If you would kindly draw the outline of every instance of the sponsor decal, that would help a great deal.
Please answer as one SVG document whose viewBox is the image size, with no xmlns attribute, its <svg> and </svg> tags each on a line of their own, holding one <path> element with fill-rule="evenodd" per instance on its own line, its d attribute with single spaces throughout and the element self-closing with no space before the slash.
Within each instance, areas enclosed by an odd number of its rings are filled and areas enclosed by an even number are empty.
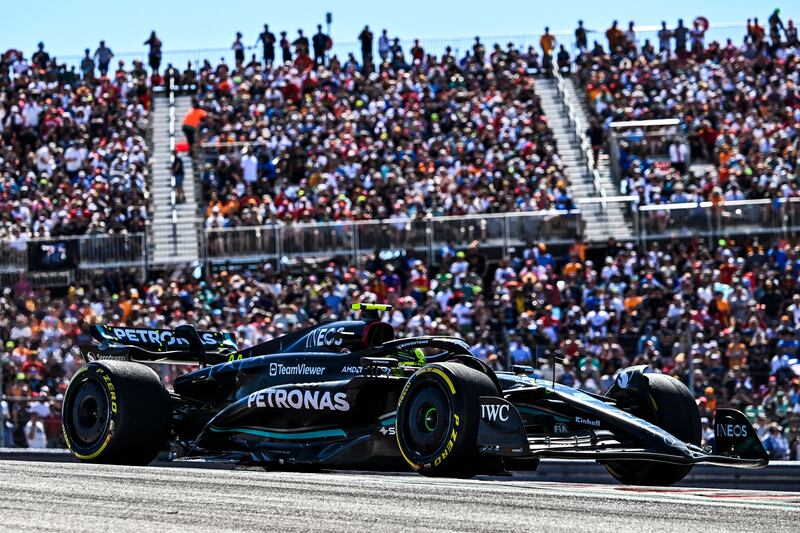
<svg viewBox="0 0 800 533">
<path fill-rule="evenodd" d="M 509 417 L 509 404 L 481 404 L 481 417 L 486 420 L 491 421 L 507 421 Z"/>
<path fill-rule="evenodd" d="M 269 364 L 269 375 L 274 376 L 309 375 L 314 375 L 318 376 L 323 374 L 326 368 L 322 366 L 313 366 L 302 363 L 294 365 L 285 365 L 281 363 L 274 362 Z"/>
<path fill-rule="evenodd" d="M 323 327 L 310 332 L 306 339 L 306 347 L 309 348 L 324 346 L 339 346 L 343 344 L 343 339 L 336 336 L 335 334 L 345 331 L 345 327 L 332 328 Z"/>
<path fill-rule="evenodd" d="M 716 436 L 743 438 L 747 436 L 747 426 L 743 424 L 718 424 L 716 428 Z"/>
<path fill-rule="evenodd" d="M 127 341 L 138 343 L 146 343 L 171 346 L 175 345 L 188 346 L 190 342 L 186 339 L 181 337 L 176 337 L 172 331 L 166 330 L 156 330 L 133 328 L 117 327 L 105 328 L 110 330 L 113 335 L 108 335 L 102 328 L 100 331 L 103 337 L 109 340 L 122 342 Z M 199 335 L 204 345 L 215 346 L 219 344 L 215 339 L 213 332 L 204 332 Z"/>
<path fill-rule="evenodd" d="M 361 374 L 362 372 L 362 367 L 360 366 L 344 366 L 341 371 L 341 373 L 348 374 Z"/>
<path fill-rule="evenodd" d="M 624 372 L 620 373 L 617 379 L 617 384 L 620 388 L 624 389 L 628 387 L 630 379 L 630 374 L 627 372 Z"/>
<path fill-rule="evenodd" d="M 395 436 L 396 434 L 396 430 L 395 426 L 389 426 L 387 427 L 385 426 L 380 428 L 379 432 L 384 436 Z"/>
<path fill-rule="evenodd" d="M 434 465 L 437 466 L 444 460 L 446 459 L 453 447 L 458 438 L 458 434 L 457 429 L 460 424 L 460 418 L 454 414 L 454 426 L 451 433 L 450 438 L 444 450 L 434 461 Z"/>
<path fill-rule="evenodd" d="M 399 344 L 395 347 L 400 350 L 411 348 L 417 346 L 425 346 L 431 343 L 429 340 L 413 340 L 415 341 L 410 341 Z"/>
<path fill-rule="evenodd" d="M 576 416 L 575 419 L 576 422 L 579 423 L 596 427 L 599 427 L 601 423 L 597 420 L 589 419 L 578 416 Z"/>
<path fill-rule="evenodd" d="M 248 398 L 248 408 L 271 408 L 315 410 L 350 411 L 346 393 L 342 392 L 333 393 L 329 391 L 290 389 L 267 389 L 250 394 Z"/>
<path fill-rule="evenodd" d="M 665 444 L 669 446 L 673 446 L 678 445 L 680 441 L 676 438 L 670 435 L 664 435 L 663 440 Z"/>
<path fill-rule="evenodd" d="M 568 433 L 570 432 L 566 424 L 562 423 L 556 423 L 554 426 L 554 433 L 559 434 L 563 434 Z"/>
</svg>

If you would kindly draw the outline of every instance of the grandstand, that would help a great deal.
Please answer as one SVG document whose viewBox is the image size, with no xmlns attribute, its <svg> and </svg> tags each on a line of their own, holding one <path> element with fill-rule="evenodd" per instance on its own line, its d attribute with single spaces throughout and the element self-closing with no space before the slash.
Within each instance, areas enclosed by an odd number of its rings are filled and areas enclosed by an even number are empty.
<svg viewBox="0 0 800 533">
<path fill-rule="evenodd" d="M 529 364 L 565 383 L 601 392 L 620 367 L 643 363 L 690 383 L 705 417 L 711 417 L 713 403 L 743 408 L 766 439 L 768 424 L 780 424 L 786 444 L 774 457 L 800 459 L 800 386 L 797 337 L 800 324 L 800 220 L 797 159 L 800 106 L 797 32 L 779 18 L 739 27 L 707 26 L 627 34 L 610 27 L 604 43 L 571 43 L 559 53 L 534 35 L 446 42 L 397 42 L 389 49 L 340 44 L 318 56 L 300 42 L 289 48 L 290 62 L 222 57 L 230 51 L 157 52 L 118 56 L 133 66 L 101 74 L 91 58 L 66 58 L 78 71 L 40 54 L 6 53 L 0 61 L 0 339 L 3 343 L 3 394 L 11 398 L 4 444 L 23 446 L 28 402 L 55 399 L 74 370 L 82 323 L 117 323 L 159 328 L 191 323 L 202 329 L 234 330 L 243 345 L 252 345 L 311 322 L 346 317 L 348 301 L 370 300 L 395 306 L 385 318 L 403 335 L 454 334 L 469 340 L 475 353 L 496 368 Z M 546 369 L 539 356 L 553 344 L 565 351 L 565 365 Z M 740 33 L 735 40 L 717 41 L 720 32 Z"/>
</svg>

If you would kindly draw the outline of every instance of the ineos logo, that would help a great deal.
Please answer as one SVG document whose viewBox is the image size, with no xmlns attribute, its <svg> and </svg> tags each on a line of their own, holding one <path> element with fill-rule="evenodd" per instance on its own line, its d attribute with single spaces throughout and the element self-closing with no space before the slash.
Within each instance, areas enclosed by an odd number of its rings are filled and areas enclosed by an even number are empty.
<svg viewBox="0 0 800 533">
<path fill-rule="evenodd" d="M 717 436 L 730 437 L 736 437 L 741 438 L 747 436 L 747 426 L 743 424 L 717 424 L 716 434 Z"/>
<path fill-rule="evenodd" d="M 507 421 L 509 416 L 509 405 L 503 404 L 493 404 L 487 405 L 483 404 L 481 407 L 481 417 L 490 421 L 497 421 L 498 419 L 502 421 Z"/>
<path fill-rule="evenodd" d="M 339 346 L 343 344 L 343 339 L 335 335 L 344 331 L 345 327 L 339 327 L 337 328 L 320 328 L 311 332 L 306 339 L 306 347 L 308 348 L 324 346 Z"/>
</svg>

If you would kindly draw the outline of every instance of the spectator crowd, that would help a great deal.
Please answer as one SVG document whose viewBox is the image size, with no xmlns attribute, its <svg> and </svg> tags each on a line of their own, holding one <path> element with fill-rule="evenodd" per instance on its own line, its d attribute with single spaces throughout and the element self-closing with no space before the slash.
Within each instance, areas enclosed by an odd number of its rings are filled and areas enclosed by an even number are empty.
<svg viewBox="0 0 800 533">
<path fill-rule="evenodd" d="M 198 87 L 197 101 L 183 125 L 190 143 L 204 143 L 208 155 L 202 174 L 206 189 L 208 227 L 254 225 L 278 221 L 320 221 L 482 213 L 573 208 L 569 182 L 535 90 L 535 82 L 524 57 L 514 48 L 487 56 L 478 42 L 474 54 L 458 60 L 450 52 L 437 58 L 416 47 L 409 59 L 400 50 L 381 55 L 382 61 L 375 70 L 361 68 L 353 58 L 342 66 L 334 57 L 327 64 L 304 59 L 306 51 L 299 43 L 295 62 L 278 65 L 256 61 L 234 67 L 206 63 L 198 73 L 183 73 L 182 81 Z"/>
<path fill-rule="evenodd" d="M 681 136 L 688 141 L 689 150 L 676 144 L 660 146 L 661 155 L 669 155 L 669 166 L 655 165 L 650 148 L 654 138 L 646 138 L 642 129 L 629 130 L 622 138 L 619 163 L 623 179 L 622 192 L 636 195 L 640 205 L 711 200 L 715 202 L 767 198 L 775 200 L 800 195 L 796 181 L 800 116 L 800 93 L 797 88 L 800 51 L 796 28 L 791 20 L 784 24 L 777 9 L 769 18 L 767 30 L 756 19 L 748 20 L 742 43 L 706 41 L 707 21 L 699 17 L 688 29 L 682 21 L 671 30 L 665 22 L 657 33 L 658 43 L 637 41 L 632 21 L 628 32 L 622 32 L 615 21 L 606 33 L 608 43 L 606 49 L 596 41 L 593 48 L 583 47 L 576 60 L 577 76 L 585 90 L 588 103 L 597 120 L 606 126 L 613 121 L 677 118 Z M 709 171 L 691 172 L 686 163 L 690 159 L 713 164 Z"/>
<path fill-rule="evenodd" d="M 747 413 L 773 459 L 800 460 L 800 242 L 781 240 L 669 241 L 643 249 L 610 238 L 605 249 L 589 250 L 581 243 L 557 252 L 535 241 L 493 263 L 478 242 L 447 244 L 431 265 L 410 250 L 388 259 L 379 250 L 355 263 L 339 260 L 303 263 L 279 272 L 269 264 L 242 270 L 177 270 L 141 281 L 129 272 L 108 270 L 98 279 L 72 282 L 67 288 L 36 288 L 24 274 L 0 293 L 4 445 L 60 447 L 59 404 L 69 378 L 80 364 L 77 346 L 90 340 L 82 325 L 100 323 L 171 329 L 185 323 L 234 332 L 241 346 L 249 346 L 322 321 L 348 317 L 350 302 L 374 301 L 394 306 L 383 318 L 401 335 L 460 335 L 468 341 L 476 355 L 498 370 L 528 364 L 537 376 L 602 394 L 621 368 L 641 363 L 693 386 L 702 416 L 704 443 L 711 443 L 715 407 L 731 405 Z M 567 51 L 547 30 L 540 41 L 543 54 L 496 45 L 488 52 L 478 38 L 464 57 L 429 55 L 417 41 L 409 54 L 383 30 L 373 58 L 373 34 L 366 26 L 361 34 L 361 63 L 352 54 L 343 62 L 328 53 L 332 41 L 320 28 L 310 40 L 301 31 L 292 43 L 283 31 L 278 40 L 266 25 L 258 38 L 265 57 L 246 62 L 243 36 L 235 37 L 235 65 L 207 63 L 181 72 L 169 65 L 163 75 L 194 89 L 195 104 L 183 124 L 190 145 L 202 159 L 207 228 L 294 221 L 388 218 L 572 208 L 569 182 L 535 90 L 538 75 L 555 61 L 565 72 L 572 71 Z M 659 32 L 659 47 L 637 41 L 634 23 L 624 32 L 615 22 L 606 33 L 608 48 L 588 46 L 587 30 L 579 25 L 575 68 L 600 129 L 613 120 L 678 117 L 691 143 L 692 156 L 713 161 L 715 169 L 700 177 L 691 174 L 677 145 L 671 167 L 656 166 L 636 139 L 622 147 L 626 186 L 645 203 L 713 198 L 738 199 L 796 195 L 797 37 L 792 23 L 783 24 L 777 11 L 769 20 L 769 32 L 752 20 L 742 45 L 706 43 L 704 21 Z M 41 48 L 28 62 L 20 53 L 6 54 L 0 63 L 0 237 L 137 230 L 146 220 L 147 148 L 142 137 L 149 106 L 148 79 L 142 63 L 109 75 L 113 53 L 103 42 L 92 57 L 87 49 L 79 74 L 60 65 Z M 148 40 L 150 68 L 158 75 L 162 46 L 154 32 Z M 545 355 L 554 346 L 564 354 L 563 364 Z M 179 368 L 160 368 L 168 386 Z M 591 144 L 599 146 L 602 135 L 594 131 Z"/>
<path fill-rule="evenodd" d="M 23 241 L 30 237 L 143 231 L 148 215 L 147 201 L 148 147 L 145 141 L 149 100 L 147 73 L 138 62 L 131 71 L 125 70 L 122 60 L 116 73 L 109 73 L 110 50 L 102 43 L 96 54 L 100 72 L 94 70 L 95 60 L 86 53 L 80 74 L 51 58 L 41 42 L 29 61 L 18 50 L 10 50 L 0 57 L 0 240 Z"/>
<path fill-rule="evenodd" d="M 693 385 L 706 428 L 710 427 L 716 406 L 733 406 L 746 412 L 769 447 L 772 458 L 800 459 L 800 366 L 797 359 L 800 348 L 800 244 L 792 242 L 722 241 L 710 249 L 701 242 L 671 242 L 642 251 L 630 244 L 620 245 L 611 238 L 605 250 L 588 258 L 585 247 L 577 243 L 568 253 L 554 256 L 544 244 L 530 244 L 493 265 L 475 242 L 465 247 L 445 246 L 437 265 L 428 265 L 410 251 L 390 260 L 376 252 L 355 264 L 342 261 L 302 264 L 288 271 L 276 272 L 269 263 L 255 269 L 221 271 L 203 276 L 196 270 L 179 271 L 144 283 L 111 271 L 95 282 L 75 283 L 62 293 L 35 288 L 23 277 L 0 295 L 0 339 L 5 347 L 2 363 L 6 421 L 6 443 L 25 445 L 24 431 L 33 411 L 38 410 L 45 430 L 69 378 L 79 364 L 77 346 L 90 340 L 82 325 L 96 322 L 166 329 L 190 322 L 200 329 L 233 331 L 241 347 L 252 345 L 318 322 L 350 317 L 349 304 L 360 300 L 392 304 L 393 309 L 382 318 L 394 326 L 398 335 L 459 335 L 471 344 L 474 354 L 499 370 L 515 365 L 531 365 L 536 375 L 602 394 L 620 368 L 640 363 Z M 554 364 L 545 351 L 554 346 L 564 353 L 564 363 Z M 176 369 L 161 369 L 168 385 Z M 51 432 L 46 436 L 54 446 L 60 437 Z"/>
</svg>

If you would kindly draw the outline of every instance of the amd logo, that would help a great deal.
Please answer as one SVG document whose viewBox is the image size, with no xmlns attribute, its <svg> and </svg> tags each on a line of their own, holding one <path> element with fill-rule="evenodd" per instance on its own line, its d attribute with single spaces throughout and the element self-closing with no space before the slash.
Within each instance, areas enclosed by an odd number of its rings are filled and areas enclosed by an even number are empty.
<svg viewBox="0 0 800 533">
<path fill-rule="evenodd" d="M 747 436 L 747 426 L 743 424 L 718 424 L 716 430 L 716 434 L 717 436 L 742 438 Z"/>
<path fill-rule="evenodd" d="M 323 327 L 313 331 L 307 336 L 306 343 L 306 347 L 309 348 L 324 346 L 339 346 L 343 344 L 343 339 L 334 334 L 344 332 L 345 327 L 331 328 L 327 328 Z"/>
<path fill-rule="evenodd" d="M 481 417 L 489 421 L 507 421 L 509 416 L 509 405 L 505 404 L 481 404 Z"/>
</svg>

